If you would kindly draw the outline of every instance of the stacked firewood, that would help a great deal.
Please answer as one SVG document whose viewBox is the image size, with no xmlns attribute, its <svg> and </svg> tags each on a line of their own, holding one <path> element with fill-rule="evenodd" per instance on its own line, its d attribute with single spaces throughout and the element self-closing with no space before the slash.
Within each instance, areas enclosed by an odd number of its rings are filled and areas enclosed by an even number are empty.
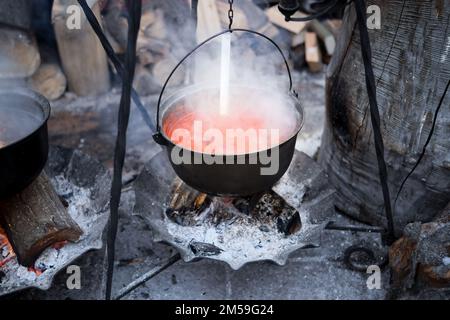
<svg viewBox="0 0 450 320">
<path fill-rule="evenodd" d="M 101 45 L 83 13 L 78 18 L 75 11 L 70 10 L 71 6 L 77 5 L 77 0 L 59 0 L 38 2 L 51 7 L 51 17 L 48 17 L 49 33 L 54 33 L 55 43 L 51 45 L 43 44 L 36 40 L 35 30 L 31 29 L 31 13 L 29 1 L 4 0 L 4 4 L 13 3 L 17 10 L 8 14 L 8 10 L 0 8 L 0 79 L 23 79 L 35 90 L 41 93 L 50 100 L 58 99 L 68 90 L 80 96 L 95 95 L 106 92 L 110 89 L 113 69 L 108 63 L 107 57 Z M 144 0 L 141 26 L 138 41 L 137 54 L 138 58 L 134 86 L 141 95 L 146 95 L 158 93 L 171 70 L 183 55 L 198 42 L 217 32 L 228 28 L 228 16 L 229 4 L 227 0 L 199 0 L 197 31 L 190 19 L 190 0 Z M 246 28 L 260 32 L 274 40 L 289 56 L 291 65 L 299 69 L 307 66 L 311 72 L 319 72 L 324 64 L 328 63 L 335 47 L 335 38 L 339 25 L 339 20 L 320 22 L 316 20 L 309 23 L 287 22 L 275 6 L 269 8 L 257 1 L 235 1 L 234 6 L 234 15 L 233 28 Z M 87 2 L 101 23 L 107 37 L 118 55 L 122 55 L 126 49 L 127 33 L 128 28 L 124 0 L 91 0 Z M 264 56 L 254 48 L 249 48 L 244 55 L 258 63 L 270 58 Z M 186 73 L 181 68 L 172 79 L 169 85 L 180 85 L 185 79 Z"/>
<path fill-rule="evenodd" d="M 68 89 L 79 96 L 94 95 L 108 91 L 110 87 L 110 78 L 106 55 L 92 30 L 83 15 L 79 15 L 68 9 L 72 5 L 77 4 L 77 0 L 53 0 L 53 8 L 51 1 L 33 2 L 41 7 L 32 9 L 40 14 L 51 8 L 51 15 L 44 16 L 44 25 L 49 25 L 47 29 L 41 30 L 41 37 L 51 38 L 52 33 L 56 39 L 56 44 L 43 41 L 37 41 L 38 28 L 31 28 L 37 21 L 32 22 L 30 1 L 5 0 L 0 3 L 0 79 L 7 84 L 13 80 L 28 86 L 42 94 L 50 100 L 59 99 Z M 93 11 L 100 17 L 99 1 L 88 1 Z"/>
<path fill-rule="evenodd" d="M 301 68 L 306 65 L 311 72 L 318 72 L 322 70 L 324 64 L 328 64 L 335 50 L 336 44 L 336 37 L 339 32 L 341 24 L 341 20 L 334 19 L 325 21 L 313 20 L 309 22 L 286 22 L 276 5 L 266 10 L 266 13 L 272 23 L 281 28 L 288 30 L 292 34 L 291 51 L 291 58 L 293 63 L 296 68 Z M 297 13 L 292 17 L 303 17 L 303 14 Z"/>
</svg>

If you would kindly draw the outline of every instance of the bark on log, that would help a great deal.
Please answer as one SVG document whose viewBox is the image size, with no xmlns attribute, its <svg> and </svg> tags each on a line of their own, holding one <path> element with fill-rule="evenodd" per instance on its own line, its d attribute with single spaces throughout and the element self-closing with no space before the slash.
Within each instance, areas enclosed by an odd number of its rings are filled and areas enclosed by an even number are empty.
<svg viewBox="0 0 450 320">
<path fill-rule="evenodd" d="M 110 87 L 110 83 L 108 65 L 106 54 L 84 14 L 81 14 L 80 21 L 80 29 L 68 29 L 67 23 L 69 18 L 76 19 L 68 14 L 66 10 L 70 5 L 77 5 L 77 0 L 55 0 L 53 7 L 52 18 L 59 51 L 64 72 L 67 77 L 69 90 L 81 96 L 97 95 L 108 91 Z M 87 2 L 99 20 L 100 18 L 100 11 L 98 1 L 93 0 Z"/>
<path fill-rule="evenodd" d="M 401 182 L 415 164 L 431 129 L 434 113 L 450 76 L 450 39 L 447 34 L 450 27 L 450 6 L 443 6 L 443 1 L 389 1 L 375 0 L 368 3 L 380 6 L 382 15 L 382 25 L 380 30 L 369 30 L 373 54 L 373 62 L 381 120 L 381 128 L 386 149 L 385 156 L 387 162 L 391 195 L 394 200 Z M 386 225 L 371 126 L 358 31 L 355 27 L 355 13 L 353 9 L 347 11 L 338 45 L 327 73 L 327 118 L 319 158 L 322 165 L 327 169 L 331 181 L 340 193 L 337 206 L 349 214 L 361 220 L 378 225 Z M 406 184 L 394 210 L 396 229 L 401 231 L 406 223 L 416 221 L 429 222 L 450 200 L 450 93 L 445 99 L 438 118 L 434 134 L 423 160 Z"/>
<path fill-rule="evenodd" d="M 20 264 L 27 266 L 32 266 L 41 253 L 48 247 L 63 241 L 77 241 L 82 234 L 82 230 L 79 227 L 72 219 L 64 207 L 50 182 L 44 173 L 40 175 L 29 187 L 9 199 L 0 201 L 0 219 Z"/>
</svg>

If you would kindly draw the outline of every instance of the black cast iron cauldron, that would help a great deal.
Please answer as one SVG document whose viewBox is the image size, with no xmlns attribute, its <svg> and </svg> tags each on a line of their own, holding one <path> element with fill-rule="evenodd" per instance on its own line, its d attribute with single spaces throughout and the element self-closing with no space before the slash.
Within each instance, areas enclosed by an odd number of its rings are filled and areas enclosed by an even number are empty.
<svg viewBox="0 0 450 320">
<path fill-rule="evenodd" d="M 303 115 L 301 107 L 296 96 L 287 96 L 286 100 L 297 112 L 296 125 L 291 137 L 272 148 L 249 154 L 221 156 L 221 163 L 212 163 L 204 159 L 205 155 L 176 146 L 162 130 L 156 141 L 165 147 L 172 166 L 178 176 L 188 185 L 202 192 L 214 195 L 225 196 L 246 196 L 269 190 L 284 174 L 290 165 L 295 149 L 297 135 L 303 125 Z M 184 98 L 199 91 L 207 91 L 212 89 L 207 87 L 189 87 L 179 91 L 165 102 L 162 106 L 165 111 L 161 117 L 164 124 L 173 107 Z M 182 162 L 178 159 L 174 159 L 173 155 L 183 155 L 188 154 L 187 160 Z M 262 174 L 262 168 L 268 169 L 273 166 L 273 173 L 267 174 Z M 264 89 L 245 88 L 245 90 L 257 90 L 261 91 Z M 272 159 L 270 163 L 266 161 Z"/>
<path fill-rule="evenodd" d="M 154 136 L 154 140 L 165 148 L 172 166 L 178 177 L 190 186 L 204 193 L 221 196 L 246 196 L 270 190 L 277 181 L 284 175 L 292 160 L 295 149 L 296 139 L 303 123 L 303 110 L 299 102 L 297 94 L 292 89 L 292 79 L 288 63 L 282 51 L 270 38 L 257 32 L 244 29 L 230 29 L 215 35 L 201 43 L 180 61 L 170 74 L 163 87 L 159 98 L 156 117 L 157 125 L 157 131 Z M 161 122 L 163 122 L 167 112 L 176 102 L 192 93 L 192 88 L 186 88 L 177 92 L 162 104 L 162 96 L 170 79 L 179 66 L 194 52 L 205 43 L 228 32 L 246 32 L 255 34 L 262 37 L 270 42 L 277 48 L 284 60 L 289 75 L 290 87 L 289 91 L 286 95 L 286 99 L 298 113 L 297 129 L 291 137 L 274 148 L 250 154 L 245 154 L 243 164 L 239 164 L 237 155 L 226 156 L 232 158 L 229 165 L 226 161 L 222 164 L 210 164 L 203 161 L 195 163 L 195 158 L 204 159 L 203 154 L 187 150 L 175 145 L 161 130 Z M 268 166 L 262 160 L 266 154 L 271 155 L 278 150 L 278 169 L 275 174 L 261 175 L 261 169 Z M 190 158 L 189 162 L 178 163 L 173 161 L 172 152 L 174 148 L 178 148 L 178 152 L 187 152 Z M 256 156 L 257 162 L 252 164 L 249 160 Z M 160 116 L 161 110 L 164 110 L 161 118 Z"/>
<path fill-rule="evenodd" d="M 2 118 L 8 118 L 8 114 L 14 112 L 26 114 L 34 117 L 36 122 L 32 129 L 23 136 L 19 136 L 12 141 L 7 142 L 5 146 L 0 146 L 0 198 L 5 198 L 24 189 L 40 174 L 46 163 L 48 156 L 48 139 L 47 122 L 50 115 L 50 107 L 48 101 L 42 96 L 32 91 L 24 89 L 5 89 L 0 91 L 0 109 L 4 108 Z M 0 119 L 0 130 L 5 130 L 7 119 Z M 3 135 L 9 134 L 6 132 L 0 132 L 0 141 Z M 8 130 L 14 130 L 14 128 L 8 128 Z"/>
</svg>

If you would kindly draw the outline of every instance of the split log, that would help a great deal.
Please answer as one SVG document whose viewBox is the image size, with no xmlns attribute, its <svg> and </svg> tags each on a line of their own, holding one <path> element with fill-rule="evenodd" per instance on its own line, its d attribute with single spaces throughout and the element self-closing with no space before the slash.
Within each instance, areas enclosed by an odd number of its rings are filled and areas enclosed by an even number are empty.
<svg viewBox="0 0 450 320">
<path fill-rule="evenodd" d="M 167 56 L 170 52 L 170 47 L 171 49 L 170 43 L 169 43 L 165 40 L 150 37 L 144 36 L 142 36 L 138 38 L 137 45 L 137 50 L 139 51 L 143 50 L 147 50 L 157 55 L 164 56 L 162 57 Z"/>
<path fill-rule="evenodd" d="M 267 22 L 266 24 L 259 29 L 257 29 L 257 31 L 267 36 L 268 37 L 273 39 L 279 35 L 279 31 L 271 22 Z"/>
<path fill-rule="evenodd" d="M 328 19 L 330 20 L 326 20 L 326 24 L 335 37 L 336 39 L 339 34 L 342 26 L 342 20 L 338 19 Z"/>
<path fill-rule="evenodd" d="M 310 25 L 312 29 L 322 41 L 325 47 L 326 51 L 329 56 L 332 56 L 334 52 L 336 45 L 335 37 L 334 36 L 332 32 L 325 27 L 322 23 L 317 20 L 312 20 L 314 21 L 311 21 Z"/>
<path fill-rule="evenodd" d="M 110 87 L 110 83 L 108 65 L 106 54 L 84 14 L 81 14 L 80 21 L 80 28 L 73 28 L 69 29 L 67 25 L 69 19 L 75 19 L 67 13 L 67 8 L 71 5 L 77 5 L 77 0 L 55 0 L 52 12 L 52 18 L 59 52 L 63 68 L 68 82 L 69 90 L 81 96 L 97 95 L 108 91 Z M 88 1 L 92 10 L 100 21 L 100 14 L 99 1 Z"/>
<path fill-rule="evenodd" d="M 155 23 L 157 19 L 159 19 L 163 18 L 163 13 L 159 10 L 153 10 L 147 6 L 147 7 L 142 8 L 141 20 L 140 25 L 140 31 L 145 33 L 146 30 Z"/>
<path fill-rule="evenodd" d="M 136 90 L 138 94 L 142 96 L 146 96 L 159 93 L 161 87 L 159 83 L 157 83 L 153 76 L 151 71 L 147 68 L 142 65 L 137 65 L 136 68 L 135 75 L 133 83 L 133 86 Z"/>
<path fill-rule="evenodd" d="M 148 66 L 157 62 L 156 56 L 149 50 L 145 48 L 142 48 L 137 51 L 138 64 L 145 67 L 146 66 Z"/>
<path fill-rule="evenodd" d="M 64 207 L 50 182 L 45 174 L 41 174 L 31 185 L 21 192 L 8 199 L 0 201 L 0 219 L 20 264 L 27 266 L 32 266 L 41 253 L 48 247 L 63 241 L 77 241 L 82 234 L 82 230 L 79 227 L 72 219 Z"/>
<path fill-rule="evenodd" d="M 291 47 L 294 48 L 303 44 L 304 44 L 305 40 L 305 33 L 303 32 L 301 32 L 292 37 Z"/>
<path fill-rule="evenodd" d="M 305 45 L 300 45 L 292 49 L 290 53 L 292 62 L 295 69 L 301 69 L 306 66 L 306 60 Z"/>
<path fill-rule="evenodd" d="M 442 213 L 438 214 L 433 221 L 423 224 L 418 222 L 409 224 L 405 227 L 402 238 L 398 240 L 390 247 L 389 254 L 389 264 L 391 268 L 391 273 L 394 286 L 400 288 L 410 288 L 418 281 L 427 286 L 436 287 L 449 287 L 450 283 L 450 266 L 448 257 L 450 254 L 450 202 Z"/>
<path fill-rule="evenodd" d="M 127 44 L 127 38 L 128 22 L 126 16 L 122 13 L 124 13 L 124 7 L 122 1 L 108 1 L 106 12 L 103 16 L 103 19 L 105 26 L 106 31 L 108 32 L 118 45 L 119 52 L 125 52 Z"/>
<path fill-rule="evenodd" d="M 212 35 L 221 31 L 222 29 L 219 15 L 217 5 L 215 0 L 203 0 L 198 2 L 197 21 L 197 39 L 198 43 L 203 41 Z"/>
<path fill-rule="evenodd" d="M 38 68 L 41 62 L 38 46 L 37 45 L 34 36 L 25 31 L 4 26 L 0 26 L 0 78 L 25 78 L 32 75 Z"/>
<path fill-rule="evenodd" d="M 369 30 L 373 54 L 373 63 L 381 121 L 381 129 L 386 151 L 385 156 L 388 165 L 389 185 L 392 200 L 396 196 L 401 183 L 416 163 L 430 132 L 436 109 L 444 93 L 445 87 L 450 76 L 450 42 L 447 31 L 450 26 L 450 7 L 445 5 L 437 15 L 434 2 L 410 1 L 404 9 L 401 2 L 376 0 L 371 3 L 380 6 L 382 12 L 389 13 L 383 16 L 383 27 L 379 30 Z M 355 24 L 355 13 L 353 8 L 347 11 L 340 37 L 327 74 L 326 100 L 327 116 L 319 159 L 328 172 L 331 182 L 339 192 L 337 206 L 351 216 L 371 224 L 386 226 L 386 222 L 371 124 L 358 29 Z M 399 233 L 408 222 L 418 221 L 429 222 L 450 200 L 450 141 L 449 137 L 450 119 L 450 94 L 447 94 L 437 119 L 435 131 L 422 161 L 406 184 L 394 210 L 395 225 Z"/>
<path fill-rule="evenodd" d="M 269 20 L 265 12 L 252 1 L 235 1 L 234 6 L 241 10 L 246 17 L 248 28 L 252 30 L 258 30 L 268 23 Z M 227 2 L 227 0 L 222 0 Z M 228 14 L 225 15 L 228 16 Z"/>
<path fill-rule="evenodd" d="M 66 89 L 67 83 L 66 78 L 61 69 L 59 65 L 55 63 L 46 63 L 41 65 L 32 77 L 31 76 L 30 83 L 32 89 L 40 93 L 44 96 L 49 100 L 55 100 L 61 97 L 64 93 Z"/>
<path fill-rule="evenodd" d="M 143 19 L 144 24 L 142 25 L 141 30 L 146 38 L 147 37 L 163 40 L 167 38 L 167 33 L 168 31 L 165 24 L 164 18 L 164 14 L 162 10 L 156 9 L 158 10 L 152 10 L 148 9 L 144 11 L 143 15 L 144 21 Z"/>
<path fill-rule="evenodd" d="M 177 64 L 177 60 L 173 57 L 170 56 L 160 61 L 153 65 L 152 73 L 156 82 L 161 86 L 163 85 L 170 73 Z M 181 66 L 173 75 L 168 85 L 178 85 L 184 82 L 185 76 L 185 69 Z"/>
<path fill-rule="evenodd" d="M 317 35 L 313 32 L 306 32 L 305 35 L 305 47 L 306 61 L 308 65 L 311 72 L 318 72 L 322 70 L 322 58 L 320 48 L 319 48 Z"/>
</svg>

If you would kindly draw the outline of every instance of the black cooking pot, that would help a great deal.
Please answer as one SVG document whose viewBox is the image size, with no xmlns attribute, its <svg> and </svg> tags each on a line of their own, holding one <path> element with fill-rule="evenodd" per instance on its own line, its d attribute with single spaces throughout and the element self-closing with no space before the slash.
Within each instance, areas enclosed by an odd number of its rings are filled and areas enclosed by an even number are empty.
<svg viewBox="0 0 450 320">
<path fill-rule="evenodd" d="M 297 135 L 303 125 L 303 112 L 297 98 L 290 95 L 284 98 L 297 112 L 296 127 L 291 137 L 270 149 L 262 150 L 258 152 L 247 154 L 220 156 L 220 163 L 214 163 L 210 160 L 204 159 L 210 154 L 203 154 L 189 150 L 176 145 L 169 139 L 163 130 L 159 135 L 155 136 L 155 140 L 167 150 L 169 160 L 176 174 L 188 185 L 204 193 L 221 196 L 246 196 L 269 190 L 284 174 L 290 165 L 295 149 Z M 201 90 L 207 92 L 212 89 L 207 87 L 202 88 L 197 87 L 193 88 L 188 88 L 179 91 L 165 102 L 162 106 L 163 112 L 161 123 L 165 123 L 167 116 L 171 114 L 179 102 L 190 95 Z M 245 90 L 257 90 L 261 91 L 264 89 L 245 88 Z"/>
<path fill-rule="evenodd" d="M 48 156 L 48 139 L 47 122 L 50 115 L 50 107 L 48 101 L 42 96 L 32 91 L 23 89 L 11 89 L 7 90 L 0 90 L 0 141 L 5 141 L 0 144 L 0 198 L 5 198 L 24 189 L 40 174 L 46 163 Z M 18 130 L 19 133 L 12 133 L 12 130 Z"/>
<path fill-rule="evenodd" d="M 297 94 L 292 89 L 292 79 L 288 63 L 281 50 L 271 39 L 264 35 L 254 31 L 243 29 L 232 29 L 217 34 L 202 42 L 181 60 L 170 74 L 164 85 L 159 98 L 157 110 L 157 131 L 153 138 L 157 143 L 165 147 L 171 164 L 177 175 L 188 185 L 204 193 L 221 196 L 244 196 L 259 193 L 270 189 L 284 174 L 290 165 L 295 149 L 296 139 L 303 123 L 303 110 L 299 102 Z M 289 75 L 290 89 L 283 98 L 285 102 L 295 109 L 298 115 L 296 129 L 290 138 L 269 149 L 250 154 L 226 156 L 226 160 L 221 163 L 212 163 L 205 160 L 205 155 L 176 146 L 161 129 L 161 124 L 179 101 L 193 93 L 212 89 L 207 87 L 201 88 L 193 86 L 178 91 L 162 104 L 162 96 L 170 79 L 179 66 L 194 52 L 205 43 L 228 32 L 245 32 L 255 34 L 269 41 L 276 47 L 283 58 Z M 278 160 L 277 170 L 272 174 L 262 174 L 262 169 L 272 165 L 265 161 L 272 156 Z M 188 156 L 182 162 L 172 156 L 175 154 Z M 266 88 L 242 88 L 242 90 L 271 90 Z"/>
</svg>

